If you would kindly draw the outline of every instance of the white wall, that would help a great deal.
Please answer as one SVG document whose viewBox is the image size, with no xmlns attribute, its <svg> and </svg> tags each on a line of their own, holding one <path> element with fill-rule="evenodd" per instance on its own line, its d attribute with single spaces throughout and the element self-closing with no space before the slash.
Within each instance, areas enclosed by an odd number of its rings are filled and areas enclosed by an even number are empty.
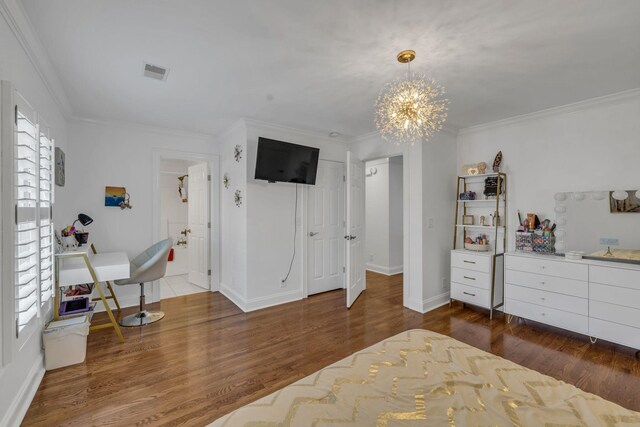
<svg viewBox="0 0 640 427">
<path fill-rule="evenodd" d="M 179 182 L 178 177 L 183 176 L 188 174 L 188 167 L 196 162 L 176 159 L 162 159 L 160 163 L 160 214 L 160 239 L 165 239 L 170 237 L 173 241 L 174 257 L 167 265 L 166 275 L 169 276 L 185 274 L 188 272 L 187 246 L 177 245 L 178 240 L 187 238 L 179 232 L 186 229 L 188 224 L 188 203 L 183 202 L 178 191 Z M 184 195 L 189 188 L 183 188 Z M 188 177 L 186 182 L 188 187 Z"/>
<path fill-rule="evenodd" d="M 230 180 L 230 184 L 228 189 L 221 185 L 221 276 L 221 292 L 243 310 L 246 310 L 245 304 L 247 292 L 247 168 L 247 131 L 245 121 L 238 121 L 219 138 L 221 166 L 220 171 L 221 176 L 228 175 Z M 237 189 L 241 192 L 242 203 L 239 208 L 234 201 L 234 194 Z M 236 145 L 240 146 L 242 153 L 241 159 L 237 162 L 234 158 L 234 149 Z"/>
<path fill-rule="evenodd" d="M 19 350 L 15 345 L 15 325 L 12 311 L 3 311 L 0 303 L 0 355 L 0 425 L 5 426 L 18 425 L 24 415 L 42 377 L 44 370 L 41 346 L 41 327 L 52 313 L 43 313 L 39 321 L 40 326 Z M 9 27 L 4 8 L 0 13 L 0 79 L 11 81 L 17 89 L 39 113 L 49 126 L 57 146 L 66 152 L 68 161 L 73 158 L 67 147 L 68 133 L 67 126 L 63 113 L 17 38 L 16 33 L 15 21 Z M 55 187 L 56 204 L 54 211 L 54 220 L 57 226 L 62 223 L 59 208 L 67 202 L 70 196 L 69 187 Z M 2 281 L 3 291 L 2 301 L 13 300 L 13 282 Z M 4 201 L 6 196 L 0 195 Z M 9 294 L 10 299 L 4 299 Z"/>
<path fill-rule="evenodd" d="M 517 221 L 517 208 L 524 214 L 531 212 L 553 219 L 555 202 L 552 196 L 557 192 L 640 188 L 640 173 L 638 167 L 640 156 L 640 89 L 491 124 L 463 130 L 458 137 L 458 167 L 464 164 L 486 161 L 490 165 L 499 149 L 503 152 L 503 169 L 508 175 L 508 228 L 507 250 L 515 250 L 515 228 Z"/>
<path fill-rule="evenodd" d="M 67 163 L 68 170 L 67 179 L 69 190 L 73 196 L 66 205 L 59 208 L 65 222 L 71 223 L 78 213 L 82 212 L 93 218 L 94 222 L 84 229 L 89 233 L 89 240 L 94 243 L 99 251 L 126 251 L 131 259 L 153 243 L 153 190 L 154 182 L 153 163 L 154 149 L 173 150 L 178 153 L 217 154 L 218 148 L 212 137 L 149 127 L 81 121 L 74 120 L 69 123 L 69 151 L 74 155 Z M 131 197 L 132 209 L 122 210 L 116 207 L 104 207 L 105 186 L 124 186 Z M 135 286 L 116 287 L 115 291 L 122 305 L 137 305 L 139 298 L 139 288 Z M 148 286 L 146 292 L 149 303 L 154 301 L 153 295 L 157 293 Z"/>
<path fill-rule="evenodd" d="M 402 156 L 397 157 L 376 159 L 365 163 L 366 176 L 365 184 L 366 198 L 365 214 L 366 218 L 366 247 L 365 251 L 366 269 L 384 274 L 397 274 L 402 272 L 403 230 L 402 181 Z"/>
<path fill-rule="evenodd" d="M 390 188 L 389 169 L 389 158 L 384 158 L 366 162 L 365 167 L 366 176 L 365 181 L 365 216 L 366 232 L 365 251 L 366 269 L 385 274 L 389 274 L 390 261 L 389 257 L 390 209 L 389 192 Z"/>
<path fill-rule="evenodd" d="M 247 308 L 253 309 L 298 299 L 304 297 L 303 280 L 306 254 L 304 250 L 306 239 L 304 235 L 306 214 L 306 191 L 303 184 L 298 186 L 298 214 L 295 220 L 297 229 L 296 248 L 296 255 L 289 278 L 285 287 L 281 287 L 281 279 L 285 277 L 292 257 L 294 230 L 295 184 L 285 183 L 270 184 L 264 181 L 254 179 L 258 137 L 260 136 L 297 144 L 318 147 L 320 150 L 319 159 L 346 162 L 346 144 L 326 136 L 310 132 L 305 132 L 289 128 L 247 121 L 247 210 L 248 261 Z"/>
<path fill-rule="evenodd" d="M 403 264 L 403 162 L 403 158 L 400 156 L 389 158 L 389 257 L 389 264 L 393 274 L 402 272 Z"/>
</svg>

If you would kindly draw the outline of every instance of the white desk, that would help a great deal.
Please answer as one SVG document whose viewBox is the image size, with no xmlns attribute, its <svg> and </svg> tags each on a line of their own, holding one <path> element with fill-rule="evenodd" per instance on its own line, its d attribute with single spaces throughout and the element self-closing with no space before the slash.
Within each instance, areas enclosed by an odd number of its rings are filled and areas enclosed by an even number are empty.
<svg viewBox="0 0 640 427">
<path fill-rule="evenodd" d="M 66 251 L 55 254 L 56 273 L 55 290 L 54 320 L 58 320 L 60 301 L 60 287 L 94 282 L 94 286 L 100 297 L 94 299 L 102 302 L 111 322 L 92 326 L 91 330 L 113 327 L 120 341 L 124 343 L 124 338 L 109 306 L 107 300 L 114 299 L 119 310 L 119 305 L 109 282 L 114 280 L 123 279 L 130 277 L 130 263 L 126 252 L 96 253 L 92 246 L 87 245 L 72 251 Z M 100 286 L 100 282 L 106 282 L 112 296 L 106 297 Z"/>
<path fill-rule="evenodd" d="M 114 252 L 93 254 L 88 246 L 84 246 L 74 251 L 67 251 L 55 255 L 61 257 L 59 273 L 59 286 L 67 286 L 94 282 L 84 260 L 83 255 L 87 256 L 99 282 L 103 282 L 129 278 L 130 276 L 130 262 L 126 252 Z"/>
</svg>

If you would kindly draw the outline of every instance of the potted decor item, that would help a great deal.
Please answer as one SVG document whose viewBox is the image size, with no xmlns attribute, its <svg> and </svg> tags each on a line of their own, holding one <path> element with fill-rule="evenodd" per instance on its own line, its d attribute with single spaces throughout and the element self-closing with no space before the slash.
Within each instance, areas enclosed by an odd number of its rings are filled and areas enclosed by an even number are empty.
<svg viewBox="0 0 640 427">
<path fill-rule="evenodd" d="M 78 242 L 78 246 L 82 246 L 82 245 L 87 243 L 88 239 L 89 233 L 84 231 L 84 229 L 81 230 L 75 229 L 75 222 L 81 222 L 82 226 L 86 226 L 92 223 L 93 219 L 86 214 L 80 213 L 77 218 L 72 225 L 71 228 L 74 229 L 74 236 L 77 242 Z"/>
</svg>

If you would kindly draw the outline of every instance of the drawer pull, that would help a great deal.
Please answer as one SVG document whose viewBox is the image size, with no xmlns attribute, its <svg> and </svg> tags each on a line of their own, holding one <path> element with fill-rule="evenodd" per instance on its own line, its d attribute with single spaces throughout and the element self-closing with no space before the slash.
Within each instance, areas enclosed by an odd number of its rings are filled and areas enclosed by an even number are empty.
<svg viewBox="0 0 640 427">
<path fill-rule="evenodd" d="M 476 296 L 475 294 L 469 293 L 465 291 L 463 291 L 463 295 L 464 294 L 472 296 Z"/>
<path fill-rule="evenodd" d="M 466 279 L 472 280 L 476 280 L 476 278 L 466 276 L 462 276 Z"/>
<path fill-rule="evenodd" d="M 543 281 L 539 282 L 543 285 L 546 283 Z"/>
<path fill-rule="evenodd" d="M 544 316 L 547 314 L 543 312 L 542 314 L 541 312 L 542 316 Z"/>
<path fill-rule="evenodd" d="M 545 301 L 545 298 L 543 297 L 540 298 L 542 299 L 540 300 Z"/>
<path fill-rule="evenodd" d="M 477 263 L 473 261 L 463 260 L 464 263 L 476 264 Z"/>
<path fill-rule="evenodd" d="M 545 269 L 546 268 L 543 264 L 541 267 L 541 269 Z"/>
</svg>

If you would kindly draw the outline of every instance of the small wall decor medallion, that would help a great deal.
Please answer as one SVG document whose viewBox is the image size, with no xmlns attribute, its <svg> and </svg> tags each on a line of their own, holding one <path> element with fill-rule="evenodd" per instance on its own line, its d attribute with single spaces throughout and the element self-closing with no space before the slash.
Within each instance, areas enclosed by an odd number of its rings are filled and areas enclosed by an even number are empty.
<svg viewBox="0 0 640 427">
<path fill-rule="evenodd" d="M 230 183 L 230 179 L 228 173 L 225 173 L 223 177 L 223 184 L 226 190 L 227 188 L 228 190 Z"/>
<path fill-rule="evenodd" d="M 240 162 L 240 160 L 242 157 L 242 148 L 240 145 L 236 145 L 234 149 L 234 157 L 236 162 Z"/>
<path fill-rule="evenodd" d="M 242 205 L 242 198 L 240 189 L 235 191 L 234 199 L 236 206 L 239 207 Z"/>
</svg>

